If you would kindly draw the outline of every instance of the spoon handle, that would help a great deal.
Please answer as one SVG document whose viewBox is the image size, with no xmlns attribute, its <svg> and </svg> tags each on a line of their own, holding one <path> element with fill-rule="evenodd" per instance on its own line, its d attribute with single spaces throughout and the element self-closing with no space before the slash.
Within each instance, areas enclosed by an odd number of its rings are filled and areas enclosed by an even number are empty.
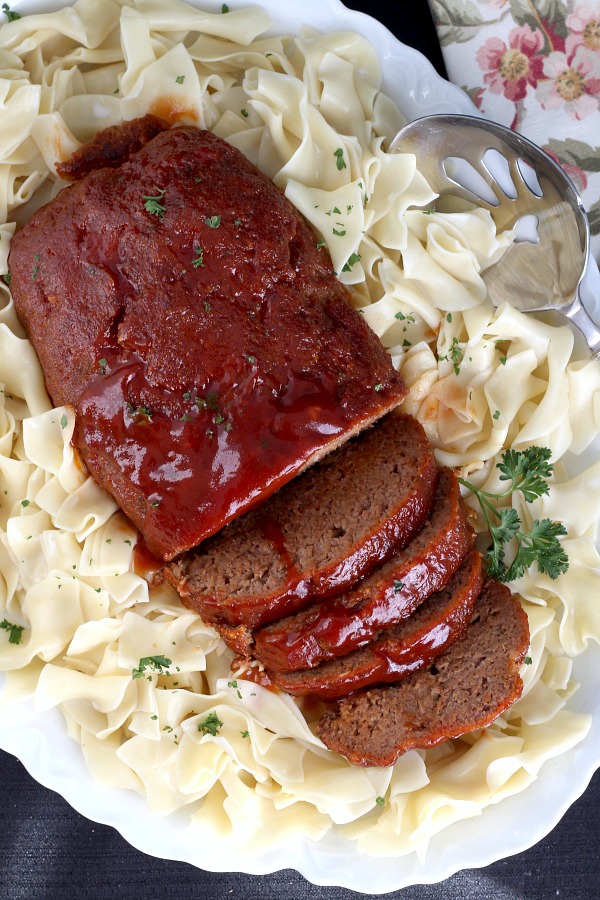
<svg viewBox="0 0 600 900">
<path fill-rule="evenodd" d="M 569 308 L 563 311 L 571 321 L 582 333 L 589 347 L 593 359 L 600 359 L 600 326 L 591 317 L 581 301 L 580 291 Z"/>
</svg>

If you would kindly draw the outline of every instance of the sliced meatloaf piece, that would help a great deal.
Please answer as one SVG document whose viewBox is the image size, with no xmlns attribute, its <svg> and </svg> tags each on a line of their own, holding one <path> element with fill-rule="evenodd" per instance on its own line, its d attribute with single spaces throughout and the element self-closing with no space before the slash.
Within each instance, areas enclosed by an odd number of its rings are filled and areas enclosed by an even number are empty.
<svg viewBox="0 0 600 900">
<path fill-rule="evenodd" d="M 268 668 L 280 672 L 308 668 L 326 660 L 341 656 L 369 643 L 384 629 L 411 615 L 420 603 L 431 594 L 440 590 L 457 569 L 473 542 L 473 533 L 467 521 L 466 507 L 462 501 L 457 480 L 451 469 L 442 469 L 440 475 L 436 495 L 430 519 L 406 548 L 381 565 L 354 589 L 256 631 L 252 654 Z"/>
<path fill-rule="evenodd" d="M 94 169 L 38 211 L 10 243 L 11 288 L 18 313 L 40 359 L 53 403 L 74 405 L 76 413 L 75 443 L 89 472 L 115 499 L 141 532 L 150 551 L 166 561 L 198 543 L 294 477 L 303 468 L 399 404 L 407 389 L 375 334 L 352 307 L 346 290 L 336 278 L 326 249 L 319 249 L 312 229 L 278 189 L 232 146 L 209 132 L 183 126 L 151 136 L 157 123 L 129 123 L 95 139 L 88 153 L 80 151 L 69 175 L 97 166 L 106 151 L 108 166 Z"/>
<path fill-rule="evenodd" d="M 411 749 L 432 747 L 447 739 L 487 726 L 522 694 L 522 683 L 519 668 L 529 644 L 528 618 L 508 588 L 496 581 L 488 580 L 476 604 L 472 619 L 464 636 L 454 644 L 428 668 L 412 674 L 396 684 L 364 689 L 338 702 L 337 710 L 325 713 L 317 728 L 319 736 L 329 748 L 342 754 L 352 763 L 368 766 L 391 766 L 400 755 Z"/>
<path fill-rule="evenodd" d="M 294 695 L 313 695 L 325 699 L 334 699 L 371 684 L 395 682 L 428 665 L 463 635 L 471 619 L 474 605 L 482 587 L 483 575 L 480 553 L 473 549 L 443 590 L 429 597 L 412 616 L 397 625 L 385 630 L 378 640 L 343 657 L 325 662 L 313 669 L 284 673 L 266 670 L 269 679 L 276 686 Z"/>
<path fill-rule="evenodd" d="M 431 448 L 420 424 L 410 416 L 393 413 L 280 490 L 259 508 L 232 522 L 227 528 L 165 568 L 165 577 L 177 588 L 184 603 L 199 612 L 206 621 L 255 627 L 303 607 L 316 597 L 327 597 L 349 587 L 410 540 L 429 515 L 436 489 L 437 469 Z"/>
</svg>

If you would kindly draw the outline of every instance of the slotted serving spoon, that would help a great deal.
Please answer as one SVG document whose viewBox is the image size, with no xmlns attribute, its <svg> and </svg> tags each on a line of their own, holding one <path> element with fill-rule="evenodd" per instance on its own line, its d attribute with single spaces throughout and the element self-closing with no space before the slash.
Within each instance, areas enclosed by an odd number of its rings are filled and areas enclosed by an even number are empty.
<svg viewBox="0 0 600 900">
<path fill-rule="evenodd" d="M 525 312 L 558 310 L 582 331 L 594 358 L 600 357 L 600 326 L 591 318 L 581 301 L 581 284 L 588 263 L 590 233 L 588 219 L 575 186 L 553 159 L 529 140 L 501 125 L 475 117 L 451 114 L 437 114 L 415 120 L 402 129 L 390 145 L 390 151 L 411 152 L 417 156 L 419 169 L 433 190 L 441 196 L 454 195 L 489 210 L 499 232 L 517 227 L 517 238 L 500 261 L 481 274 L 495 307 L 505 302 Z"/>
</svg>

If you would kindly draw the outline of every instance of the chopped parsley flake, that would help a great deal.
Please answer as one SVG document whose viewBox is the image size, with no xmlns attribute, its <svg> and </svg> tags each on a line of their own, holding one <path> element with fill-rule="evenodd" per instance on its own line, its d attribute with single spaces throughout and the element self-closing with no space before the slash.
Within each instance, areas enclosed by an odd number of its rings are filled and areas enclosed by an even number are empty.
<svg viewBox="0 0 600 900">
<path fill-rule="evenodd" d="M 8 22 L 16 21 L 21 18 L 21 14 L 15 11 L 11 11 L 7 3 L 6 2 L 2 4 L 2 10 L 6 17 Z"/>
<path fill-rule="evenodd" d="M 526 656 L 523 661 L 525 665 L 531 665 L 533 661 L 531 657 L 530 656 Z"/>
<path fill-rule="evenodd" d="M 347 233 L 345 229 L 343 230 L 338 230 L 334 228 L 333 230 L 333 234 L 336 236 L 345 236 L 346 234 Z"/>
<path fill-rule="evenodd" d="M 206 302 L 205 300 L 204 305 L 205 312 L 209 312 L 211 308 L 210 304 L 207 300 Z"/>
<path fill-rule="evenodd" d="M 385 805 L 385 801 L 384 797 L 380 796 L 378 796 L 375 801 L 378 806 L 382 807 Z"/>
<path fill-rule="evenodd" d="M 341 215 L 341 213 L 340 209 L 336 206 L 332 210 L 326 211 L 326 215 L 331 216 L 332 214 Z"/>
<path fill-rule="evenodd" d="M 184 83 L 185 77 L 184 75 L 180 75 L 176 77 L 175 82 L 180 85 Z"/>
<path fill-rule="evenodd" d="M 223 3 L 222 6 L 221 10 L 222 14 L 228 13 L 229 12 L 229 8 L 227 4 Z"/>
<path fill-rule="evenodd" d="M 406 321 L 411 323 L 415 323 L 415 316 L 410 312 L 407 316 L 400 311 L 395 314 L 395 318 L 401 321 Z"/>
<path fill-rule="evenodd" d="M 316 247 L 317 249 L 321 249 L 322 247 L 326 246 L 326 242 L 324 239 L 320 239 L 320 240 L 316 242 Z"/>
<path fill-rule="evenodd" d="M 7 286 L 11 287 L 10 286 L 11 277 L 10 272 L 6 273 L 2 276 L 2 277 Z"/>
<path fill-rule="evenodd" d="M 246 118 L 250 115 L 249 114 L 248 111 L 244 108 L 243 107 L 240 111 L 242 116 Z"/>
<path fill-rule="evenodd" d="M 254 355 L 246 355 L 246 356 L 247 361 L 251 364 L 254 364 L 256 361 L 256 359 Z"/>
<path fill-rule="evenodd" d="M 346 168 L 346 164 L 343 155 L 343 148 L 337 148 L 333 154 L 336 159 L 336 163 L 337 169 L 341 171 Z"/>
<path fill-rule="evenodd" d="M 383 385 L 382 383 L 378 383 L 374 386 L 374 390 L 377 392 L 378 392 L 383 389 Z"/>
<path fill-rule="evenodd" d="M 398 593 L 402 590 L 404 586 L 403 582 L 398 580 L 394 580 L 393 585 L 394 583 L 394 593 Z"/>
<path fill-rule="evenodd" d="M 341 271 L 350 271 L 353 266 L 361 260 L 360 254 L 352 253 L 343 267 Z"/>
<path fill-rule="evenodd" d="M 494 413 L 493 414 L 493 418 L 494 420 L 498 420 L 500 416 L 500 410 L 496 409 Z"/>
<path fill-rule="evenodd" d="M 460 373 L 460 365 L 464 359 L 464 354 L 459 345 L 458 338 L 454 337 L 452 341 L 452 344 L 447 355 L 440 357 L 440 360 L 448 360 L 452 361 L 456 376 Z"/>
<path fill-rule="evenodd" d="M 195 249 L 196 257 L 192 262 L 193 267 L 196 268 L 200 267 L 204 267 L 203 258 L 203 248 L 199 246 Z"/>
<path fill-rule="evenodd" d="M 9 636 L 9 643 L 17 645 L 21 643 L 22 637 L 22 633 L 24 630 L 24 626 L 17 625 L 10 622 L 5 618 L 0 624 L 0 627 L 8 632 Z"/>
<path fill-rule="evenodd" d="M 446 317 L 446 321 L 449 323 L 452 323 L 452 313 L 447 313 Z"/>
<path fill-rule="evenodd" d="M 219 729 L 223 726 L 223 722 L 219 719 L 216 712 L 212 712 L 201 722 L 197 726 L 198 731 L 204 734 L 210 734 L 215 737 L 218 733 Z"/>
<path fill-rule="evenodd" d="M 25 499 L 21 501 L 21 506 L 24 508 L 28 507 L 30 505 L 30 501 L 27 499 Z"/>
<path fill-rule="evenodd" d="M 168 658 L 162 655 L 157 655 L 139 659 L 139 664 L 137 668 L 132 669 L 132 679 L 137 679 L 143 677 L 147 670 L 152 670 L 160 674 L 171 665 L 172 661 Z"/>
<path fill-rule="evenodd" d="M 63 414 L 60 420 L 60 424 L 62 429 L 66 428 L 67 424 L 67 419 L 66 415 Z"/>
<path fill-rule="evenodd" d="M 106 358 L 102 358 L 99 360 L 99 364 L 98 373 L 103 375 L 106 374 L 106 369 L 108 364 Z"/>
<path fill-rule="evenodd" d="M 502 365 L 506 365 L 507 359 L 507 357 L 505 356 L 501 356 L 499 360 Z"/>
<path fill-rule="evenodd" d="M 242 699 L 242 695 L 240 690 L 239 689 L 237 680 L 233 680 L 228 682 L 228 687 L 230 687 L 236 690 L 237 695 L 239 699 Z"/>
<path fill-rule="evenodd" d="M 248 738 L 249 736 L 249 731 L 247 730 L 243 730 L 245 731 L 240 732 L 242 737 L 244 738 Z"/>
<path fill-rule="evenodd" d="M 210 227 L 214 229 L 218 228 L 221 223 L 221 216 L 213 215 L 205 218 L 205 223 Z"/>
<path fill-rule="evenodd" d="M 153 215 L 157 215 L 159 219 L 163 219 L 166 207 L 160 202 L 163 198 L 165 194 L 165 190 L 161 190 L 156 185 L 152 186 L 157 193 L 155 196 L 145 195 L 141 198 L 145 201 L 144 205 L 147 212 Z"/>
</svg>

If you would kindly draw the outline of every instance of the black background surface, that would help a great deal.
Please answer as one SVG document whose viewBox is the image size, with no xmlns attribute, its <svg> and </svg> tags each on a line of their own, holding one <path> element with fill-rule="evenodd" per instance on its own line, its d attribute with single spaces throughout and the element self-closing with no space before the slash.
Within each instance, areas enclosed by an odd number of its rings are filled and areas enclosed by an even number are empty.
<svg viewBox="0 0 600 900">
<path fill-rule="evenodd" d="M 263 900 L 297 900 L 349 900 L 360 895 L 344 889 L 311 886 L 297 873 L 287 869 L 262 878 L 238 873 L 220 874 L 208 873 L 188 865 L 150 858 L 129 846 L 114 829 L 88 821 L 75 812 L 59 796 L 36 784 L 16 759 L 0 751 L 0 900 L 55 900 L 87 898 L 91 900 L 151 900 L 189 900 L 193 898 Z M 462 871 L 439 885 L 417 886 L 382 896 L 410 900 L 544 900 L 555 897 L 567 900 L 600 898 L 599 836 L 600 824 L 600 777 L 598 773 L 581 799 L 577 801 L 550 835 L 530 850 L 480 870 Z M 426 0 L 386 2 L 353 2 L 346 3 L 383 21 L 400 39 L 422 51 L 443 75 L 443 63 Z M 161 828 L 159 819 L 151 827 Z"/>
</svg>

